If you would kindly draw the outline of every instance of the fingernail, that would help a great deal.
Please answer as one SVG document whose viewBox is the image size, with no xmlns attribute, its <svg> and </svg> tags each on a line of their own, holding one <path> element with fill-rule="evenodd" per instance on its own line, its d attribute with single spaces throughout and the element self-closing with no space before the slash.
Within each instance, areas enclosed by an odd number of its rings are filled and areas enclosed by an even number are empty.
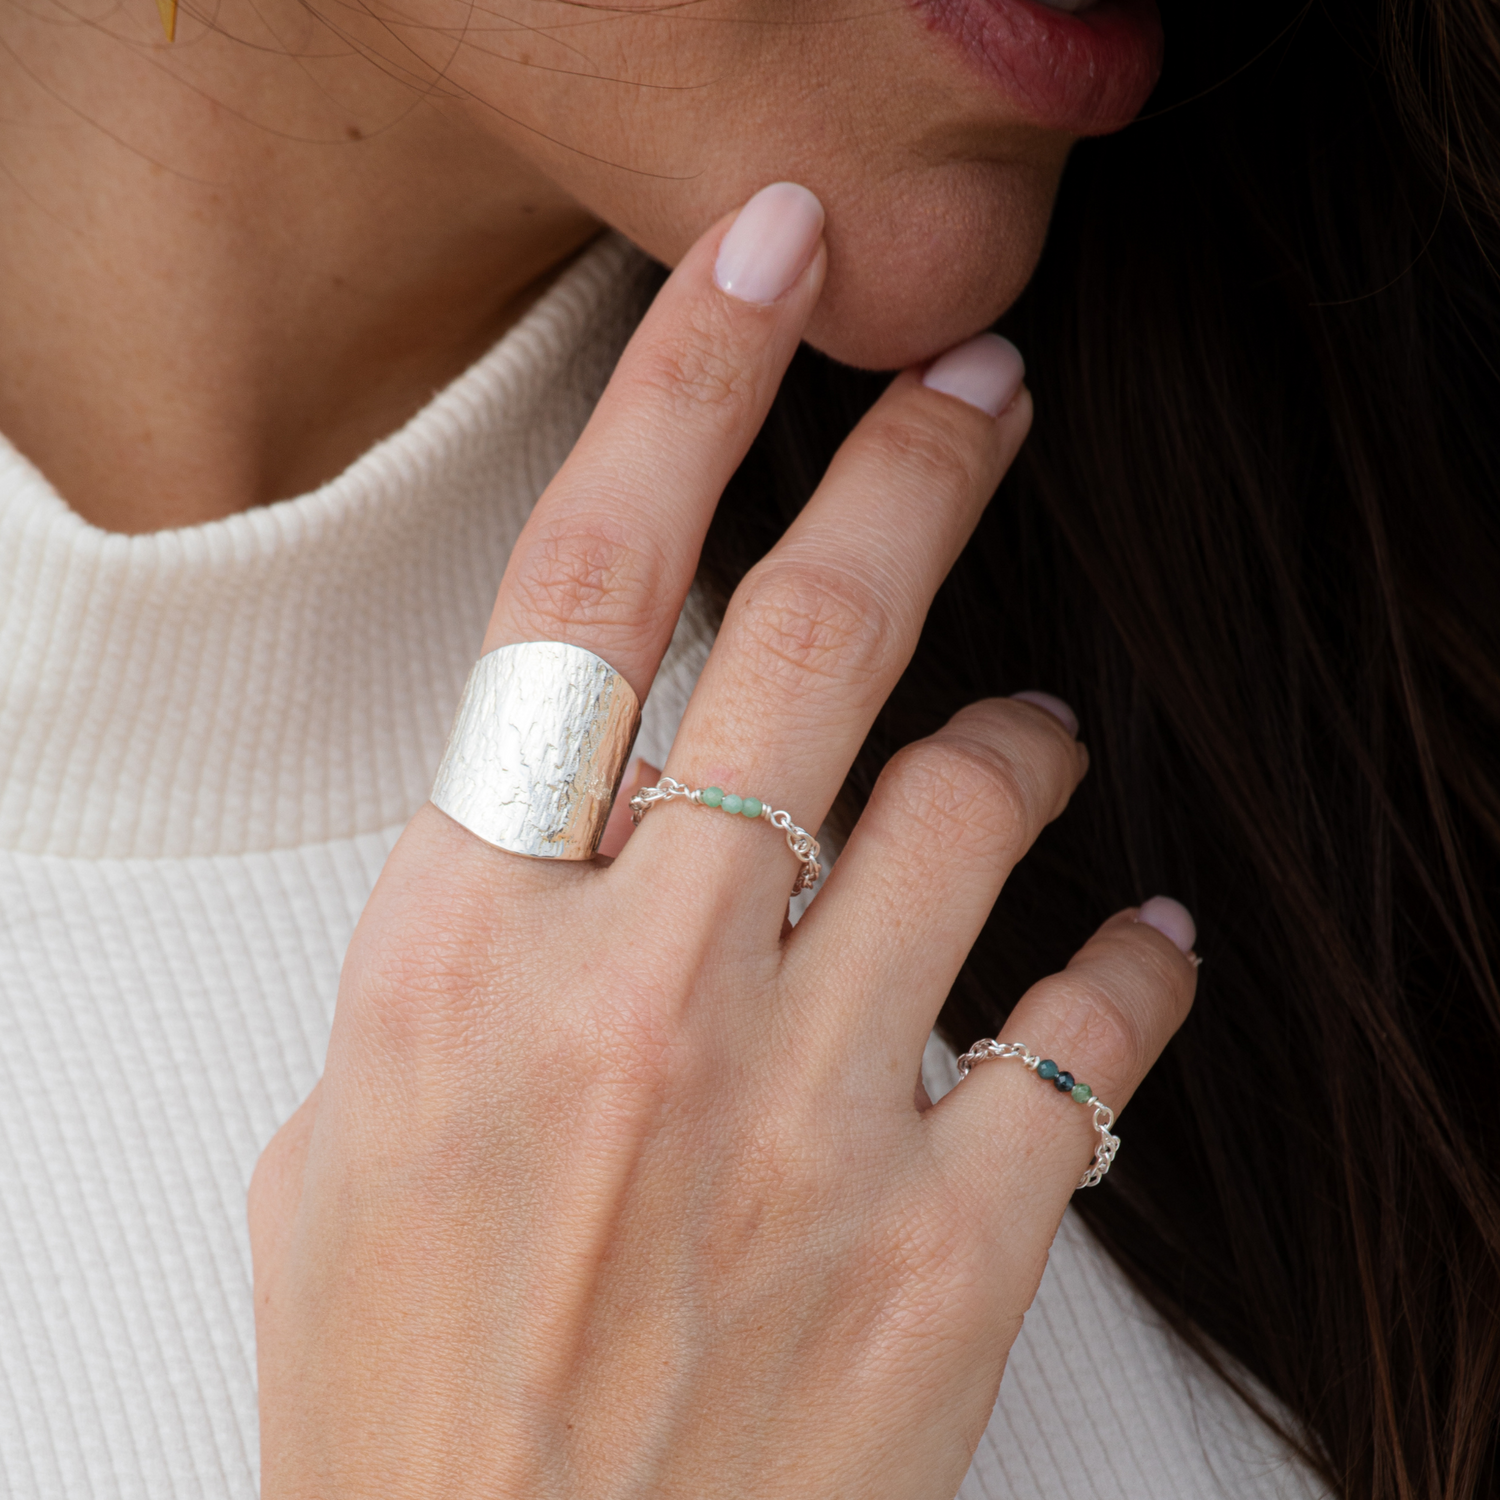
<svg viewBox="0 0 1500 1500">
<path fill-rule="evenodd" d="M 927 371 L 922 383 L 929 388 L 954 397 L 995 417 L 1007 408 L 1019 393 L 1025 372 L 1024 360 L 1015 345 L 999 335 L 986 332 L 940 356 Z"/>
<path fill-rule="evenodd" d="M 1079 731 L 1079 722 L 1076 715 L 1069 705 L 1055 696 L 1037 690 L 1026 690 L 1010 695 L 1013 700 L 1026 702 L 1042 709 L 1060 721 L 1075 740 Z"/>
<path fill-rule="evenodd" d="M 761 305 L 772 303 L 793 286 L 811 260 L 822 235 L 825 211 L 816 196 L 796 183 L 782 182 L 763 188 L 746 203 L 721 242 L 715 268 L 715 280 L 722 291 L 744 302 Z"/>
<path fill-rule="evenodd" d="M 1166 896 L 1155 896 L 1142 904 L 1135 920 L 1151 927 L 1166 936 L 1184 955 L 1192 951 L 1196 938 L 1196 927 L 1192 914 L 1180 903 Z"/>
</svg>

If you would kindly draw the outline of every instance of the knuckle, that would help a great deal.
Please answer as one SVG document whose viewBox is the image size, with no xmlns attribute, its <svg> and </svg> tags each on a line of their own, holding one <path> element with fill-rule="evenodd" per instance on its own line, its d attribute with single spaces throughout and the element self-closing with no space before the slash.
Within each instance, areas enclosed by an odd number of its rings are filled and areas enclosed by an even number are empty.
<svg viewBox="0 0 1500 1500">
<path fill-rule="evenodd" d="M 700 417 L 705 413 L 721 413 L 731 422 L 756 403 L 760 382 L 756 372 L 735 356 L 734 347 L 723 331 L 710 323 L 689 319 L 668 338 L 656 340 L 642 349 L 631 373 L 642 390 L 661 401 L 675 415 Z"/>
<path fill-rule="evenodd" d="M 1087 1060 L 1086 1066 L 1100 1076 L 1111 1080 L 1140 1078 L 1150 1064 L 1146 1035 L 1134 1008 L 1122 1005 L 1111 987 L 1090 976 L 1065 973 L 1041 981 L 1034 994 L 1050 1014 L 1059 1053 L 1066 1047 L 1068 1060 Z"/>
<path fill-rule="evenodd" d="M 585 524 L 574 522 L 544 526 L 528 547 L 525 558 L 515 574 L 514 610 L 544 633 L 561 624 L 607 628 L 618 625 L 637 630 L 643 620 L 654 623 L 660 611 L 661 582 L 666 570 L 661 553 L 638 531 L 628 536 L 596 515 Z"/>
<path fill-rule="evenodd" d="M 379 943 L 375 952 L 358 954 L 357 982 L 362 993 L 361 1014 L 386 1047 L 398 1054 L 410 1056 L 432 1052 L 452 1054 L 468 1049 L 486 1007 L 487 987 L 472 936 L 453 926 L 439 926 L 424 933 L 406 931 L 399 942 Z"/>
<path fill-rule="evenodd" d="M 1117 1006 L 1128 1015 L 1143 1018 L 1150 1018 L 1152 1030 L 1163 1029 L 1163 1035 L 1175 1031 L 1187 1017 L 1195 994 L 1194 973 L 1171 948 L 1147 938 L 1139 924 L 1131 922 L 1120 927 L 1110 923 L 1094 940 L 1102 949 L 1119 953 L 1114 966 L 1114 993 Z"/>
<path fill-rule="evenodd" d="M 865 682 L 878 675 L 887 658 L 892 631 L 891 613 L 869 585 L 842 570 L 786 561 L 760 567 L 747 578 L 736 601 L 737 630 L 749 652 L 754 669 L 766 677 L 822 678 L 842 684 Z"/>
<path fill-rule="evenodd" d="M 498 943 L 493 878 L 483 878 L 493 863 L 478 840 L 455 829 L 452 841 L 440 845 L 445 862 L 442 871 L 398 866 L 397 882 L 373 896 L 368 919 L 356 929 L 346 954 L 339 987 L 339 1005 L 346 1005 L 383 1054 L 413 1057 L 442 1054 L 452 1057 L 465 1053 L 483 1033 L 486 1015 L 524 949 Z M 427 823 L 442 829 L 448 820 L 436 813 Z"/>
<path fill-rule="evenodd" d="M 1012 849 L 1028 842 L 1031 820 L 1029 794 L 1013 765 L 993 748 L 966 738 L 943 736 L 918 742 L 897 753 L 887 770 L 902 819 L 921 825 L 950 846 L 968 849 Z"/>
<path fill-rule="evenodd" d="M 944 493 L 962 495 L 978 488 L 981 481 L 979 456 L 970 438 L 932 418 L 919 420 L 907 415 L 887 414 L 874 421 L 868 435 L 875 458 L 891 475 L 904 478 L 926 490 L 936 489 Z"/>
</svg>

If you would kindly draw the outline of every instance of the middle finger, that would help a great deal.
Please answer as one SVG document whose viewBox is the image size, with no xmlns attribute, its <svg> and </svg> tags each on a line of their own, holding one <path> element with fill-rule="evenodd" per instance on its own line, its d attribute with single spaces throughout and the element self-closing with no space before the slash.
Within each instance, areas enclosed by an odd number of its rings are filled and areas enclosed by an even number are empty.
<svg viewBox="0 0 1500 1500">
<path fill-rule="evenodd" d="M 924 376 L 909 371 L 898 378 L 847 440 L 811 501 L 778 545 L 747 575 L 736 592 L 669 758 L 667 774 L 693 787 L 715 786 L 784 810 L 810 831 L 821 823 L 876 715 L 910 659 L 930 603 L 1030 428 L 1031 405 L 1018 352 L 995 335 L 982 335 L 939 359 Z M 728 895 L 788 888 L 796 866 L 781 839 L 733 818 L 667 803 L 648 819 L 621 859 L 668 864 L 700 897 L 707 884 Z M 755 901 L 770 928 L 780 930 L 780 903 Z M 669 839 L 677 852 L 669 862 L 662 851 Z"/>
</svg>

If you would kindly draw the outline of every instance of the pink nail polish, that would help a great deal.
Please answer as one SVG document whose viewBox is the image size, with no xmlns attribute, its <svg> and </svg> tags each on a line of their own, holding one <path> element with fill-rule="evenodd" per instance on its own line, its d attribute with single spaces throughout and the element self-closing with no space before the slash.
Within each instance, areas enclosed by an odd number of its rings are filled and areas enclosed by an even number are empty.
<svg viewBox="0 0 1500 1500">
<path fill-rule="evenodd" d="M 1079 722 L 1076 715 L 1069 705 L 1055 696 L 1035 690 L 1026 690 L 1009 695 L 1012 699 L 1028 703 L 1040 708 L 1060 721 L 1071 736 L 1076 739 L 1079 731 Z"/>
<path fill-rule="evenodd" d="M 1196 925 L 1191 913 L 1180 903 L 1166 896 L 1155 896 L 1144 902 L 1138 911 L 1136 920 L 1163 934 L 1185 955 L 1191 951 L 1196 939 Z"/>
<path fill-rule="evenodd" d="M 796 183 L 785 182 L 769 185 L 747 201 L 721 242 L 715 268 L 715 282 L 724 292 L 742 301 L 759 305 L 773 303 L 794 285 L 811 261 L 822 234 L 825 212 L 816 196 Z"/>
<path fill-rule="evenodd" d="M 1009 406 L 1020 390 L 1025 372 L 1024 360 L 1014 344 L 998 335 L 986 332 L 940 356 L 928 370 L 922 382 L 926 386 L 996 416 Z"/>
</svg>

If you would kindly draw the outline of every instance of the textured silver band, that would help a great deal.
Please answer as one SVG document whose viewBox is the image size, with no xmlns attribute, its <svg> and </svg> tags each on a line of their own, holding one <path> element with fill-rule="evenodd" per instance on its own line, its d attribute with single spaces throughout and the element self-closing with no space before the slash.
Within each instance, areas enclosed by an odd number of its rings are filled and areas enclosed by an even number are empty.
<svg viewBox="0 0 1500 1500">
<path fill-rule="evenodd" d="M 432 803 L 481 839 L 505 850 L 534 858 L 584 860 L 595 854 L 640 725 L 640 705 L 630 685 L 602 659 L 579 647 L 556 642 L 526 642 L 493 650 L 476 663 L 467 682 L 431 796 Z"/>
</svg>

